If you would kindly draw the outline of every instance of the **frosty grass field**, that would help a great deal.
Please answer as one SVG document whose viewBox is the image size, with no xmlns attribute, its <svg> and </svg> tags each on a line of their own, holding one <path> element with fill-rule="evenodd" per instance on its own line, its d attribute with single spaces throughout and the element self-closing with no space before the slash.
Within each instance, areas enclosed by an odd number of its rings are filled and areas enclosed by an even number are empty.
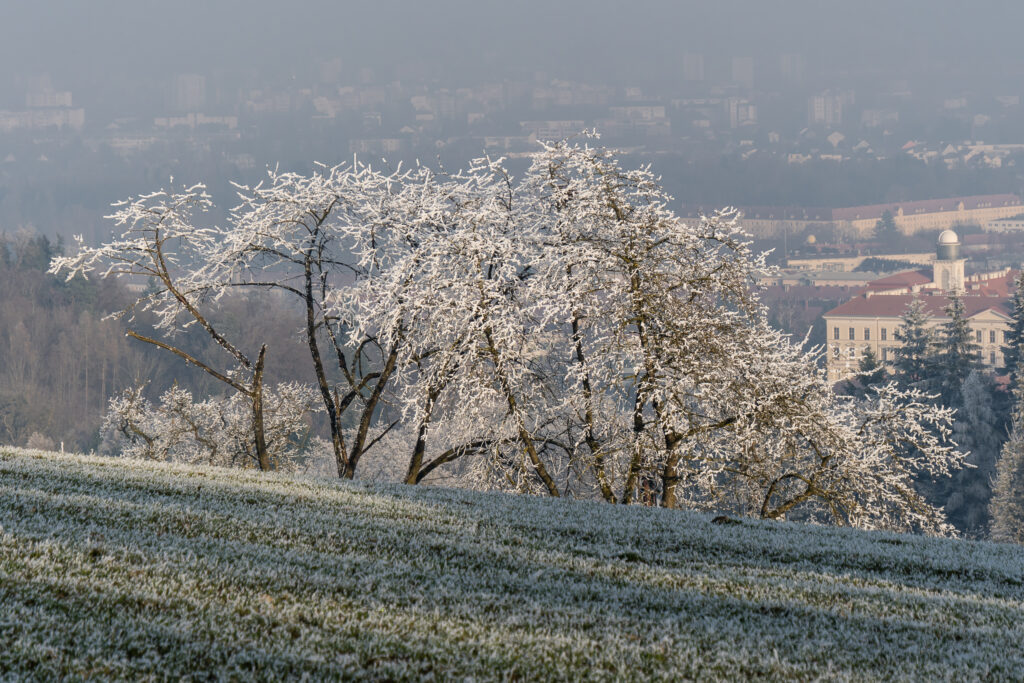
<svg viewBox="0 0 1024 683">
<path fill-rule="evenodd" d="M 752 521 L 716 526 L 703 514 L 423 488 L 391 487 L 0 448 L 0 678 L 171 678 L 566 679 L 695 678 L 892 679 L 1018 679 L 1024 675 L 1024 552 L 1020 547 Z"/>
</svg>

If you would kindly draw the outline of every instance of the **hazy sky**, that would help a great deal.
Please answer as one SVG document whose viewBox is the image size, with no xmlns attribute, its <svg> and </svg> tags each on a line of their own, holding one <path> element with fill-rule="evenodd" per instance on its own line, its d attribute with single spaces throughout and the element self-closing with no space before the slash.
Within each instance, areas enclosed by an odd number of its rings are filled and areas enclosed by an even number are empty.
<svg viewBox="0 0 1024 683">
<path fill-rule="evenodd" d="M 859 65 L 968 64 L 982 77 L 1022 62 L 1024 47 L 1018 33 L 1024 21 L 1024 4 L 1018 0 L 971 2 L 964 0 L 711 0 L 699 2 L 673 0 L 618 2 L 606 0 L 376 0 L 363 2 L 316 0 L 171 0 L 46 0 L 23 2 L 11 0 L 0 11 L 0 69 L 9 88 L 16 78 L 47 71 L 57 86 L 71 88 L 129 77 L 161 77 L 175 73 L 250 70 L 280 77 L 312 68 L 317 62 L 339 57 L 347 67 L 376 66 L 385 72 L 392 64 L 417 60 L 440 65 L 442 72 L 460 78 L 501 71 L 547 69 L 551 74 L 595 78 L 610 73 L 617 79 L 655 80 L 674 77 L 684 52 L 757 56 L 793 52 L 806 54 L 810 64 L 844 69 Z"/>
</svg>

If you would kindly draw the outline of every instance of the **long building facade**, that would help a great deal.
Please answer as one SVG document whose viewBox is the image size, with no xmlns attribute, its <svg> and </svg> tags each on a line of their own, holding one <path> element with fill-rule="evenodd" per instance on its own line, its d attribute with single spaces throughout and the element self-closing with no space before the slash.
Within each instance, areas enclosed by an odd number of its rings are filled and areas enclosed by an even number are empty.
<svg viewBox="0 0 1024 683">
<path fill-rule="evenodd" d="M 743 227 L 756 237 L 776 237 L 785 234 L 799 234 L 809 228 L 813 230 L 829 227 L 864 236 L 871 235 L 877 222 L 885 212 L 891 213 L 898 230 L 908 235 L 923 231 L 952 229 L 959 225 L 968 224 L 988 225 L 992 221 L 1014 217 L 1024 213 L 1024 203 L 1019 196 L 1009 194 L 983 195 L 829 209 L 825 208 L 751 207 L 741 208 Z"/>
<path fill-rule="evenodd" d="M 966 319 L 982 354 L 982 363 L 993 368 L 1003 367 L 1002 349 L 1011 323 L 1013 281 L 1017 272 L 1009 269 L 966 276 L 964 272 L 965 259 L 961 258 L 959 237 L 949 229 L 940 235 L 936 256 L 931 268 L 904 272 L 872 282 L 852 299 L 824 314 L 827 338 L 827 368 L 830 381 L 840 381 L 854 374 L 865 351 L 870 348 L 881 363 L 891 364 L 898 344 L 896 333 L 911 302 L 916 298 L 921 300 L 929 317 L 928 327 L 937 328 L 950 319 L 945 312 L 951 294 L 962 295 Z"/>
</svg>

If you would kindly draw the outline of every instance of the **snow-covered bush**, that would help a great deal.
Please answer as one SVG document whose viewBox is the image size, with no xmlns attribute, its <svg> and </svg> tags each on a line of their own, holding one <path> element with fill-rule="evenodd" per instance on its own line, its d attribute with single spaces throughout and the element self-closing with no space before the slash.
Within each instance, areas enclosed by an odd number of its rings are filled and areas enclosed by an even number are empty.
<svg viewBox="0 0 1024 683">
<path fill-rule="evenodd" d="M 47 450 L 51 451 L 56 449 L 56 442 L 51 438 L 39 432 L 33 432 L 29 437 L 26 443 L 26 448 L 34 450 Z"/>
<path fill-rule="evenodd" d="M 252 414 L 243 398 L 236 395 L 210 398 L 196 403 L 190 392 L 175 386 L 164 393 L 155 405 L 143 396 L 143 388 L 131 389 L 111 399 L 101 432 L 104 452 L 130 458 L 247 468 L 258 467 L 259 461 L 252 444 Z M 310 417 L 320 409 L 313 388 L 294 383 L 283 383 L 264 392 L 264 414 L 267 448 L 275 470 L 295 471 L 305 460 L 325 457 L 327 446 L 322 439 L 311 436 Z"/>
</svg>

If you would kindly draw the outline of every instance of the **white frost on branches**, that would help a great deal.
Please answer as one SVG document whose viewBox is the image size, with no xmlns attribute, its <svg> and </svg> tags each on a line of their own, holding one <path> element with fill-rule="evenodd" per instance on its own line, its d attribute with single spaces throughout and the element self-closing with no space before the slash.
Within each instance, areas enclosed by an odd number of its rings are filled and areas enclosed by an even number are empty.
<svg viewBox="0 0 1024 683">
<path fill-rule="evenodd" d="M 190 392 L 175 386 L 161 395 L 158 403 L 154 404 L 143 397 L 141 388 L 133 389 L 111 399 L 101 432 L 106 452 L 130 458 L 231 467 L 255 468 L 260 465 L 252 447 L 251 413 L 247 405 L 237 394 L 228 398 L 214 397 L 196 403 Z M 313 388 L 295 383 L 283 383 L 265 391 L 265 427 L 269 450 L 273 454 L 275 470 L 295 471 L 304 459 L 323 458 L 328 450 L 328 444 L 310 434 L 310 417 L 321 409 Z"/>
<path fill-rule="evenodd" d="M 161 285 L 139 304 L 153 311 L 166 331 L 198 322 L 238 361 L 232 384 L 251 406 L 259 406 L 255 367 L 197 312 L 200 303 L 241 287 L 286 293 L 301 311 L 317 399 L 325 414 L 338 475 L 351 478 L 365 455 L 375 476 L 396 476 L 411 484 L 438 479 L 478 488 L 727 511 L 769 518 L 801 518 L 864 527 L 950 531 L 940 510 L 928 505 L 913 489 L 916 476 L 948 476 L 964 459 L 949 439 L 951 414 L 916 392 L 885 385 L 861 401 L 837 397 L 816 364 L 818 350 L 804 350 L 770 327 L 754 281 L 767 266 L 730 208 L 687 222 L 673 213 L 669 197 L 649 168 L 624 169 L 610 150 L 566 141 L 541 145 L 522 179 L 514 178 L 501 159 L 481 158 L 454 175 L 419 168 L 385 173 L 360 164 L 318 168 L 310 175 L 271 171 L 264 185 L 238 188 L 241 201 L 224 229 L 194 229 L 190 213 L 209 206 L 201 186 L 175 195 L 155 194 L 124 206 L 114 217 L 142 235 L 54 262 L 58 271 L 145 275 Z M 169 396 L 158 412 L 187 414 Z M 189 420 L 163 418 L 181 433 Z M 173 259 L 167 254 L 168 239 L 181 247 Z M 276 439 L 268 416 L 267 443 Z M 267 391 L 262 410 L 272 412 Z"/>
</svg>

